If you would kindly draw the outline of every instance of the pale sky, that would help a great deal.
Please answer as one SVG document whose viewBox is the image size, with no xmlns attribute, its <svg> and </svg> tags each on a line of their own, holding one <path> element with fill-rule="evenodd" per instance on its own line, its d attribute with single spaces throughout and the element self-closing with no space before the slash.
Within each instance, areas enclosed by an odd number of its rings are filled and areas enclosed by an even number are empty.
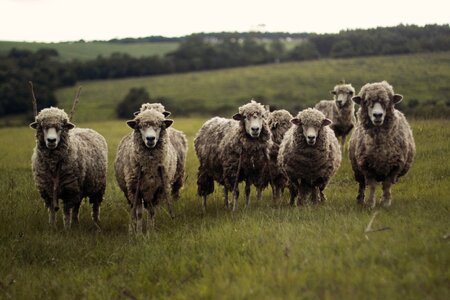
<svg viewBox="0 0 450 300">
<path fill-rule="evenodd" d="M 441 24 L 450 24 L 450 0 L 345 0 L 341 1 L 321 0 L 224 0 L 220 1 L 210 0 L 129 0 L 125 1 L 101 0 L 0 0 L 0 40 L 58 42 L 56 41 L 93 40 L 108 40 L 113 38 L 142 37 L 154 35 L 173 36 L 182 36 L 197 32 L 236 31 L 247 31 L 259 29 L 265 31 L 334 33 L 344 29 L 369 28 L 380 26 L 394 26 L 400 23 L 422 25 L 434 23 Z"/>
</svg>

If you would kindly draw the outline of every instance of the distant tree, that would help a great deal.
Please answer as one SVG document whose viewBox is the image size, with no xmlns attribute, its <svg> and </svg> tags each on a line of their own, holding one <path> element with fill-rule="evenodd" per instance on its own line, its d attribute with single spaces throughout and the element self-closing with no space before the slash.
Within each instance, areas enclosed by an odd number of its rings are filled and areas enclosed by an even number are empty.
<svg viewBox="0 0 450 300">
<path fill-rule="evenodd" d="M 276 62 L 280 62 L 284 58 L 286 50 L 286 47 L 282 40 L 278 39 L 272 41 L 269 48 L 271 56 L 273 57 L 273 61 Z"/>
<path fill-rule="evenodd" d="M 319 52 L 314 44 L 308 41 L 305 41 L 298 45 L 288 53 L 288 58 L 291 60 L 309 60 L 318 59 L 320 56 Z"/>
<path fill-rule="evenodd" d="M 146 89 L 142 87 L 138 88 L 135 87 L 130 89 L 128 93 L 122 101 L 118 105 L 116 109 L 117 115 L 118 117 L 123 119 L 132 118 L 134 112 L 138 111 L 142 103 L 149 101 L 150 96 Z"/>
</svg>

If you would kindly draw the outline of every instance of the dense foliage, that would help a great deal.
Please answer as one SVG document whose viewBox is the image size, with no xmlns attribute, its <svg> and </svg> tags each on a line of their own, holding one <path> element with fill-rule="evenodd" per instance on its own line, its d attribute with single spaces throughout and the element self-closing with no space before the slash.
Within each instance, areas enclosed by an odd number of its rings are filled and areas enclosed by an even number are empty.
<svg viewBox="0 0 450 300">
<path fill-rule="evenodd" d="M 131 88 L 128 93 L 122 101 L 118 104 L 117 109 L 117 115 L 119 118 L 128 119 L 132 117 L 134 112 L 138 111 L 142 103 L 149 101 L 150 97 L 146 89 L 142 87 L 140 88 Z"/>
</svg>

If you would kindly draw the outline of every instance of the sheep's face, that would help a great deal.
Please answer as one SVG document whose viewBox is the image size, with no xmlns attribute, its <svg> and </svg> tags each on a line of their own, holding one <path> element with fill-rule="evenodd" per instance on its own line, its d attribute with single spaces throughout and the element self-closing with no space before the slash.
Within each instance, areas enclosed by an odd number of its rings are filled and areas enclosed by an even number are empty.
<svg viewBox="0 0 450 300">
<path fill-rule="evenodd" d="M 402 101 L 402 96 L 398 94 L 394 94 L 391 100 L 387 93 L 378 93 L 377 95 L 371 96 L 365 96 L 365 98 L 358 96 L 353 97 L 353 101 L 358 104 L 362 105 L 367 114 L 370 119 L 371 123 L 375 126 L 382 126 L 385 120 L 388 109 L 392 109 L 393 105 L 398 103 Z"/>
<path fill-rule="evenodd" d="M 127 124 L 132 128 L 139 131 L 142 139 L 144 143 L 147 148 L 154 148 L 157 144 L 160 138 L 162 130 L 164 130 L 172 125 L 173 121 L 171 120 L 164 120 L 146 121 L 142 121 L 134 119 L 136 120 L 127 121 Z"/>
<path fill-rule="evenodd" d="M 295 118 L 292 119 L 291 122 L 299 127 L 308 145 L 313 146 L 315 145 L 318 137 L 322 128 L 331 124 L 331 120 L 325 117 L 322 113 L 315 109 L 307 109 L 302 112 Z"/>
<path fill-rule="evenodd" d="M 69 130 L 73 129 L 75 125 L 69 122 L 67 114 L 62 110 L 52 107 L 44 109 L 40 112 L 36 118 L 36 121 L 30 124 L 30 127 L 37 130 L 42 132 L 43 134 L 39 136 L 43 137 L 45 145 L 48 149 L 52 150 L 57 148 L 61 140 L 61 135 Z"/>
<path fill-rule="evenodd" d="M 334 99 L 336 103 L 336 105 L 340 108 L 344 107 L 346 104 L 350 102 L 354 94 L 354 88 L 350 85 L 343 85 L 339 86 L 336 86 L 332 92 L 331 90 L 331 94 L 334 95 Z"/>
<path fill-rule="evenodd" d="M 258 112 L 254 112 L 246 115 L 240 114 L 234 114 L 233 119 L 244 122 L 245 131 L 253 138 L 258 138 L 261 132 L 264 122 L 264 115 Z"/>
</svg>

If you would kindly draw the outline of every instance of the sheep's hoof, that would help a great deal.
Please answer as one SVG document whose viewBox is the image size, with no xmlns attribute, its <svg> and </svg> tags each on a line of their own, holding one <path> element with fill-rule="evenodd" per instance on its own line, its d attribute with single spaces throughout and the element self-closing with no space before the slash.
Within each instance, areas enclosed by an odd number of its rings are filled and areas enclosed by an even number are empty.
<svg viewBox="0 0 450 300">
<path fill-rule="evenodd" d="M 364 205 L 366 209 L 370 210 L 374 209 L 376 205 L 375 201 L 371 201 L 373 202 L 364 203 L 366 204 Z"/>
<path fill-rule="evenodd" d="M 391 206 L 391 199 L 382 199 L 381 203 L 384 208 L 387 208 Z"/>
</svg>

